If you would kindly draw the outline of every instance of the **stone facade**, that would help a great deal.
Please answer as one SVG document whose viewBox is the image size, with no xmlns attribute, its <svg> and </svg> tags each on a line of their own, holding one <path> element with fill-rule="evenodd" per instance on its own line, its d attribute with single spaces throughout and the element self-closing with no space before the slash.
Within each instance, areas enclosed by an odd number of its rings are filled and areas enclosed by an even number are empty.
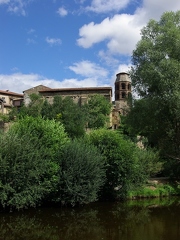
<svg viewBox="0 0 180 240">
<path fill-rule="evenodd" d="M 24 101 L 25 106 L 27 106 L 30 102 L 30 95 L 34 93 L 35 94 L 39 94 L 39 91 L 42 90 L 46 90 L 50 89 L 50 88 L 43 85 L 38 85 L 38 86 L 31 88 L 27 90 L 23 91 Z"/>
<path fill-rule="evenodd" d="M 99 94 L 104 96 L 107 100 L 111 102 L 112 100 L 112 88 L 110 87 L 93 87 L 91 88 L 69 88 L 53 89 L 39 90 L 39 94 L 43 97 L 47 99 L 50 103 L 52 103 L 54 96 L 58 95 L 63 97 L 63 98 L 68 96 L 72 98 L 73 98 L 74 102 L 78 103 L 80 105 L 87 102 L 89 97 L 93 95 Z"/>
<path fill-rule="evenodd" d="M 126 112 L 128 107 L 128 100 L 131 96 L 131 80 L 128 73 L 123 72 L 122 73 L 118 73 L 116 76 L 115 87 L 115 105 L 117 110 L 119 110 L 122 115 L 125 115 Z"/>
<path fill-rule="evenodd" d="M 63 98 L 68 96 L 73 98 L 74 102 L 79 103 L 77 104 L 82 105 L 87 102 L 89 97 L 95 95 L 99 94 L 105 97 L 108 101 L 112 103 L 112 87 L 99 87 L 77 88 L 51 88 L 41 85 L 23 91 L 23 94 L 19 94 L 7 91 L 0 91 L 0 111 L 5 114 L 8 113 L 8 109 L 9 109 L 13 106 L 20 107 L 23 100 L 26 107 L 30 102 L 30 95 L 34 93 L 35 94 L 40 94 L 43 98 L 48 100 L 52 104 L 54 96 L 58 95 L 63 97 Z M 118 128 L 120 121 L 120 116 L 125 114 L 128 107 L 128 99 L 131 95 L 131 81 L 128 73 L 122 72 L 116 75 L 116 79 L 114 84 L 115 90 L 115 99 L 110 116 L 110 126 L 114 129 Z"/>
<path fill-rule="evenodd" d="M 5 91 L 1 90 L 0 91 L 0 113 L 4 114 L 8 114 L 9 110 L 13 107 L 17 107 L 18 108 L 22 105 L 23 99 L 23 94 L 15 93 L 16 92 L 11 92 L 8 90 Z"/>
</svg>

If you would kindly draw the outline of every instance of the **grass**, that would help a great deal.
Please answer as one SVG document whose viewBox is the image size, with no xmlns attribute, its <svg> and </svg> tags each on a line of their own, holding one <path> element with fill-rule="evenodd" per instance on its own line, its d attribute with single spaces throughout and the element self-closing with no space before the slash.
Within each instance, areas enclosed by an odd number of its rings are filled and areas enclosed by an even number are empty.
<svg viewBox="0 0 180 240">
<path fill-rule="evenodd" d="M 127 198 L 130 199 L 148 198 L 166 197 L 171 196 L 176 196 L 180 195 L 180 184 L 178 183 L 172 183 L 174 184 L 169 183 L 167 184 L 153 184 L 149 185 L 149 184 L 146 185 L 141 188 L 137 189 L 138 190 L 129 191 Z"/>
</svg>

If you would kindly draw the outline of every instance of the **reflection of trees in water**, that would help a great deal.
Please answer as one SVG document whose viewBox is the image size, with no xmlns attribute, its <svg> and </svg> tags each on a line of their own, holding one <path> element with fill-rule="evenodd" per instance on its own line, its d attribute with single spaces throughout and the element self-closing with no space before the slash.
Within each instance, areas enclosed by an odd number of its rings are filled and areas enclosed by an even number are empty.
<svg viewBox="0 0 180 240">
<path fill-rule="evenodd" d="M 15 218 L 9 218 L 8 221 L 4 218 L 2 219 L 1 217 L 0 226 L 0 240 L 50 240 L 57 240 L 59 239 L 57 235 L 56 236 L 56 231 L 48 225 L 45 226 L 34 217 L 32 218 L 27 217 L 22 215 Z"/>
<path fill-rule="evenodd" d="M 157 207 L 157 200 L 153 200 L 147 204 L 143 201 L 137 201 L 122 203 L 104 203 L 94 204 L 80 208 L 70 209 L 44 209 L 29 211 L 19 214 L 20 213 L 7 214 L 0 218 L 0 240 L 78 240 L 97 240 L 101 239 L 108 240 L 138 240 L 143 238 L 147 240 L 153 239 L 154 240 L 168 239 L 175 240 L 179 233 L 177 229 L 180 229 L 180 218 L 177 222 L 177 217 L 176 212 L 180 210 L 179 208 L 174 209 L 173 207 L 166 208 L 162 207 Z M 175 227 L 168 230 L 173 222 Z M 172 234 L 170 238 L 169 232 Z"/>
</svg>

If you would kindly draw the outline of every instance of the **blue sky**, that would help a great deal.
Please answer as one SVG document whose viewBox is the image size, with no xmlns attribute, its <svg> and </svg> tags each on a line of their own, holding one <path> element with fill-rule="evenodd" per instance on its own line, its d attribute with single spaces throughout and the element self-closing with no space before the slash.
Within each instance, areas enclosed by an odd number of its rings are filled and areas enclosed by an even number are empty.
<svg viewBox="0 0 180 240">
<path fill-rule="evenodd" d="M 180 10 L 180 0 L 0 0 L 0 89 L 13 91 L 18 93 L 41 84 L 54 88 L 69 87 L 82 87 L 113 86 L 115 80 L 116 74 L 122 71 L 127 71 L 131 65 L 131 54 L 137 43 L 140 38 L 140 31 L 147 23 L 151 19 L 159 20 L 163 12 Z"/>
</svg>

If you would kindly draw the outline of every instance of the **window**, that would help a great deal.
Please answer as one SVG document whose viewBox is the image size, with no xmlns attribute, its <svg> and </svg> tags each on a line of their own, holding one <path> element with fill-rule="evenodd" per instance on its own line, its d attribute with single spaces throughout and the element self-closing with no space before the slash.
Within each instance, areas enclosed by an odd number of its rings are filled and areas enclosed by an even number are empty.
<svg viewBox="0 0 180 240">
<path fill-rule="evenodd" d="M 121 86 L 122 89 L 126 89 L 126 87 L 125 83 L 122 83 Z"/>
<path fill-rule="evenodd" d="M 115 86 L 115 90 L 119 90 L 119 83 L 116 83 Z"/>
<path fill-rule="evenodd" d="M 124 92 L 122 92 L 122 98 L 126 98 L 126 93 Z"/>
<path fill-rule="evenodd" d="M 119 93 L 116 93 L 115 96 L 115 100 L 119 100 Z"/>
</svg>

